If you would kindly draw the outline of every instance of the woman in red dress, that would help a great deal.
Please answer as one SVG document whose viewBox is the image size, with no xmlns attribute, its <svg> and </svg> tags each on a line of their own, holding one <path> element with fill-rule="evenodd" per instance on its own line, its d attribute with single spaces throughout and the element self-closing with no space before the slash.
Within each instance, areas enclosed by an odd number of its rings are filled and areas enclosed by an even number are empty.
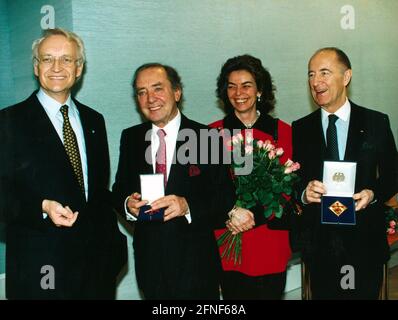
<svg viewBox="0 0 398 320">
<path fill-rule="evenodd" d="M 253 130 L 254 139 L 269 140 L 278 147 L 282 147 L 285 151 L 280 161 L 285 162 L 292 154 L 291 126 L 269 115 L 275 104 L 274 87 L 270 73 L 263 67 L 260 60 L 250 55 L 243 55 L 229 59 L 223 66 L 217 81 L 217 95 L 223 104 L 227 116 L 223 119 L 210 124 L 211 127 L 229 129 Z M 254 213 L 255 221 L 255 228 L 242 233 L 242 250 L 241 263 L 237 264 L 226 258 L 222 258 L 223 273 L 221 286 L 224 299 L 282 299 L 286 282 L 286 269 L 291 253 L 289 242 L 289 235 L 287 230 L 277 230 L 277 221 L 271 222 L 264 217 L 261 206 L 247 208 Z M 215 232 L 217 238 L 227 229 L 222 229 Z M 235 213 L 233 218 L 239 218 Z M 232 222 L 228 220 L 227 225 Z"/>
</svg>

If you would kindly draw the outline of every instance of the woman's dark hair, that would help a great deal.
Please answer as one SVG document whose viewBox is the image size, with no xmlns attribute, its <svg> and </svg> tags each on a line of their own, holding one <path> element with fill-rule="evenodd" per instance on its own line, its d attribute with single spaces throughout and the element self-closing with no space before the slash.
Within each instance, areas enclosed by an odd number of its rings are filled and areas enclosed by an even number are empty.
<svg viewBox="0 0 398 320">
<path fill-rule="evenodd" d="M 234 110 L 228 98 L 227 90 L 228 86 L 228 79 L 231 72 L 241 70 L 246 70 L 252 75 L 255 80 L 258 91 L 261 92 L 261 96 L 260 101 L 257 101 L 256 108 L 261 112 L 269 113 L 275 108 L 275 97 L 274 93 L 276 89 L 273 83 L 272 78 L 268 70 L 263 67 L 260 60 L 250 55 L 246 54 L 228 59 L 221 69 L 220 75 L 217 80 L 217 86 L 216 95 L 223 102 L 224 109 L 227 113 L 231 113 Z"/>
</svg>

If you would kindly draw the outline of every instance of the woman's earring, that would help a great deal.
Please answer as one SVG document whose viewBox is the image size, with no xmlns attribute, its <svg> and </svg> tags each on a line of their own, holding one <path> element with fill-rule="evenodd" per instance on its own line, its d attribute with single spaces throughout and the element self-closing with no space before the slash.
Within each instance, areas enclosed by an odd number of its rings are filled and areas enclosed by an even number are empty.
<svg viewBox="0 0 398 320">
<path fill-rule="evenodd" d="M 257 96 L 257 101 L 260 102 L 261 100 L 261 96 Z"/>
</svg>

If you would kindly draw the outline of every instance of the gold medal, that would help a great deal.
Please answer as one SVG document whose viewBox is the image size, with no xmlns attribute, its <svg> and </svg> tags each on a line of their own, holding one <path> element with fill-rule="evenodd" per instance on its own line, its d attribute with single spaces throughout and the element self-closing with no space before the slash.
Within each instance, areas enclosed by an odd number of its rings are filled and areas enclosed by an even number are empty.
<svg viewBox="0 0 398 320">
<path fill-rule="evenodd" d="M 347 207 L 339 201 L 335 201 L 329 208 L 335 215 L 339 217 L 343 212 L 347 210 Z"/>
</svg>

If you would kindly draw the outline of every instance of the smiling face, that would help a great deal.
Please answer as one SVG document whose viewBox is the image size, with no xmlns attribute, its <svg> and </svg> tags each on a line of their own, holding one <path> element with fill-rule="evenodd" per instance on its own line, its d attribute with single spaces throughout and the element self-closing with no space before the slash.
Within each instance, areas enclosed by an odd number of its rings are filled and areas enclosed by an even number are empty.
<svg viewBox="0 0 398 320">
<path fill-rule="evenodd" d="M 61 103 L 65 102 L 69 95 L 70 91 L 76 80 L 81 75 L 83 68 L 83 64 L 79 65 L 76 61 L 78 59 L 77 54 L 77 46 L 75 42 L 69 40 L 65 37 L 61 35 L 52 35 L 42 41 L 39 46 L 38 51 L 40 61 L 34 64 L 34 72 L 38 79 L 43 90 L 51 97 Z M 60 57 L 72 58 L 73 62 L 71 65 L 67 66 L 61 63 Z M 53 57 L 55 58 L 53 63 L 44 63 L 43 58 Z"/>
<path fill-rule="evenodd" d="M 228 79 L 228 83 L 227 92 L 228 98 L 236 113 L 254 113 L 255 115 L 257 97 L 262 95 L 257 88 L 256 82 L 254 78 L 251 73 L 245 70 L 238 70 L 230 73 Z"/>
<path fill-rule="evenodd" d="M 315 103 L 331 113 L 335 112 L 345 103 L 347 95 L 347 86 L 349 83 L 352 75 L 352 71 L 344 66 L 338 59 L 336 53 L 330 50 L 326 50 L 318 53 L 311 58 L 308 68 L 308 78 L 310 90 Z"/>
<path fill-rule="evenodd" d="M 181 97 L 181 89 L 173 89 L 171 83 L 168 78 L 165 69 L 161 67 L 150 67 L 139 72 L 137 76 L 135 84 L 137 96 L 137 101 L 141 111 L 147 119 L 159 127 L 163 127 L 178 114 L 177 104 Z"/>
</svg>

